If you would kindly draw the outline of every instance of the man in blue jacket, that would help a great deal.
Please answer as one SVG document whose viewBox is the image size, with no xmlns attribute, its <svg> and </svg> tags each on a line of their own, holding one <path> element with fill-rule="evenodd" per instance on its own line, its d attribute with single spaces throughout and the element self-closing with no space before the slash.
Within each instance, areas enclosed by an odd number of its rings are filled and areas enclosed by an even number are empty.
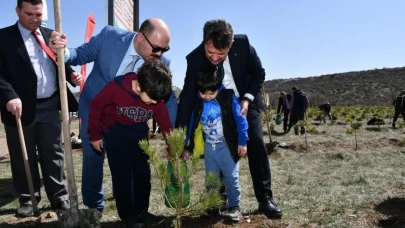
<svg viewBox="0 0 405 228">
<path fill-rule="evenodd" d="M 97 35 L 92 37 L 89 42 L 77 48 L 73 48 L 65 49 L 65 60 L 67 64 L 74 65 L 82 65 L 87 63 L 94 62 L 93 68 L 86 81 L 80 96 L 79 112 L 82 122 L 80 135 L 81 135 L 83 150 L 83 168 L 82 187 L 83 203 L 90 208 L 96 208 L 101 213 L 104 207 L 104 193 L 102 188 L 104 153 L 101 154 L 94 151 L 90 144 L 87 130 L 89 110 L 91 100 L 98 94 L 100 90 L 117 76 L 122 75 L 128 72 L 136 72 L 143 62 L 155 59 L 160 59 L 169 66 L 169 60 L 162 55 L 170 49 L 169 45 L 170 39 L 170 31 L 166 23 L 162 20 L 158 18 L 151 18 L 142 23 L 138 33 L 131 31 L 122 30 L 111 26 L 107 26 Z M 54 51 L 59 48 L 66 47 L 66 35 L 54 32 L 50 40 L 50 48 Z M 166 104 L 168 108 L 171 122 L 174 127 L 177 109 L 177 102 L 173 91 L 166 100 Z M 153 216 L 149 216 L 150 220 L 154 220 Z"/>
</svg>

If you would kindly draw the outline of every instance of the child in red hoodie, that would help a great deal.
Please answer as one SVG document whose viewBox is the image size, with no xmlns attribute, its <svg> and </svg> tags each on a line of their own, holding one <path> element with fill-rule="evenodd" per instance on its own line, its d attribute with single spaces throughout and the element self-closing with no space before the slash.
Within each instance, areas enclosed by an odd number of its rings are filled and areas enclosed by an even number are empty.
<svg viewBox="0 0 405 228">
<path fill-rule="evenodd" d="M 172 128 L 167 109 L 163 99 L 171 93 L 171 73 L 167 66 L 158 60 L 145 62 L 138 71 L 138 74 L 130 73 L 117 77 L 100 91 L 90 104 L 90 108 L 88 129 L 92 146 L 99 152 L 105 147 L 108 154 L 108 161 L 111 172 L 117 210 L 122 222 L 126 225 L 133 223 L 161 224 L 165 217 L 152 215 L 148 211 L 151 186 L 150 181 L 151 177 L 149 165 L 147 161 L 148 157 L 140 148 L 138 144 L 141 139 L 148 139 L 149 128 L 146 122 L 154 116 L 160 127 L 162 134 L 168 134 Z"/>
</svg>

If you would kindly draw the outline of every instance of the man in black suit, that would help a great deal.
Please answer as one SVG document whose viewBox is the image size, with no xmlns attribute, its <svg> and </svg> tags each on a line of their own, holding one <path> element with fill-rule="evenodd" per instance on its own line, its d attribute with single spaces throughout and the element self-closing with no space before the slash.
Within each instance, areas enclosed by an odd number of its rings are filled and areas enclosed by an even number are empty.
<svg viewBox="0 0 405 228">
<path fill-rule="evenodd" d="M 269 217 L 281 217 L 282 213 L 273 200 L 273 196 L 271 188 L 271 175 L 269 162 L 265 145 L 263 139 L 263 128 L 260 116 L 260 111 L 265 111 L 265 107 L 262 101 L 260 91 L 262 84 L 265 79 L 265 72 L 255 50 L 250 44 L 246 35 L 234 35 L 232 27 L 229 23 L 221 19 L 216 19 L 205 23 L 203 31 L 203 42 L 186 57 L 187 61 L 187 70 L 183 88 L 180 97 L 176 122 L 176 127 L 185 127 L 189 122 L 198 92 L 196 85 L 196 72 L 203 67 L 210 65 L 217 65 L 221 71 L 225 88 L 234 90 L 237 97 L 239 97 L 241 108 L 241 114 L 247 115 L 249 127 L 248 133 L 249 139 L 247 146 L 248 150 L 249 165 L 254 187 L 255 195 L 259 203 L 259 210 Z"/>
<path fill-rule="evenodd" d="M 21 118 L 31 173 L 37 202 L 41 200 L 40 191 L 41 183 L 37 161 L 36 148 L 37 148 L 42 171 L 43 181 L 48 199 L 53 209 L 70 209 L 65 185 L 64 166 L 64 153 L 61 146 L 61 125 L 59 113 L 60 101 L 58 83 L 58 69 L 55 62 L 56 58 L 47 46 L 52 30 L 40 26 L 42 21 L 42 0 L 17 0 L 16 12 L 19 19 L 17 23 L 11 26 L 0 29 L 0 101 L 1 119 L 5 127 L 8 148 L 9 152 L 14 186 L 19 196 L 20 206 L 17 211 L 16 215 L 22 217 L 33 216 L 33 210 L 24 166 L 16 121 L 16 116 Z M 81 75 L 73 71 L 71 67 L 66 67 L 67 80 L 73 85 L 80 85 L 82 80 Z M 69 112 L 77 111 L 78 103 L 68 88 Z"/>
<path fill-rule="evenodd" d="M 277 115 L 278 113 L 280 116 L 282 111 L 284 113 L 283 126 L 284 133 L 287 133 L 288 129 L 288 119 L 290 111 L 290 106 L 291 94 L 287 94 L 286 92 L 282 91 L 280 94 L 277 111 Z"/>
</svg>

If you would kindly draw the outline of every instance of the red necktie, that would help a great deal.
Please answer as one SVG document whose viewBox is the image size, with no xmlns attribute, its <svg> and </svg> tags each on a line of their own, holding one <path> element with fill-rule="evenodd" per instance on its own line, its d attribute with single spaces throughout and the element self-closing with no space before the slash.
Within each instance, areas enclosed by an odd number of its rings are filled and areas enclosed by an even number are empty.
<svg viewBox="0 0 405 228">
<path fill-rule="evenodd" d="M 56 56 L 55 55 L 49 47 L 39 39 L 39 38 L 36 31 L 32 32 L 32 33 L 35 38 L 37 42 L 40 46 L 46 53 L 57 66 Z"/>
</svg>

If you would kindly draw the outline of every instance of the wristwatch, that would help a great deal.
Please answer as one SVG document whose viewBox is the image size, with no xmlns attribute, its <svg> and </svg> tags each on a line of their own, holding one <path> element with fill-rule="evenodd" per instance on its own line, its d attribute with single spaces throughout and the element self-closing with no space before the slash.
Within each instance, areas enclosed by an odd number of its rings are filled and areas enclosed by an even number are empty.
<svg viewBox="0 0 405 228">
<path fill-rule="evenodd" d="M 252 103 L 252 99 L 251 99 L 247 97 L 243 97 L 241 100 L 241 101 L 246 100 L 244 101 L 248 101 L 249 104 Z"/>
</svg>

